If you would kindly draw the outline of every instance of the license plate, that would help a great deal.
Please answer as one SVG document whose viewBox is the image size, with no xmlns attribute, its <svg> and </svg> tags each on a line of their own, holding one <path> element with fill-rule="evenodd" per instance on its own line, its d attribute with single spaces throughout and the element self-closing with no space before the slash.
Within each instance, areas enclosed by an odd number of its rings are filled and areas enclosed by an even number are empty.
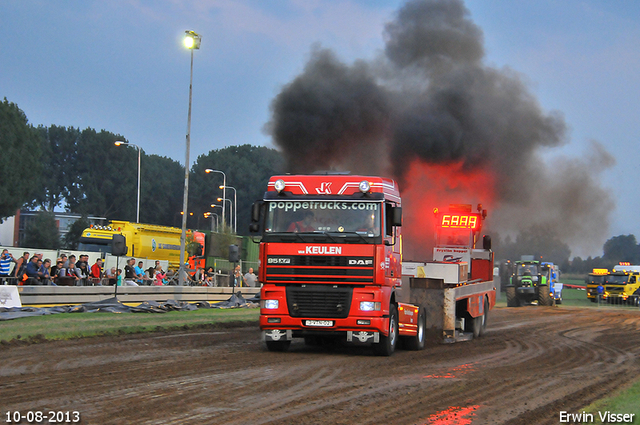
<svg viewBox="0 0 640 425">
<path fill-rule="evenodd" d="M 334 323 L 333 321 L 319 320 L 306 320 L 305 322 L 306 326 L 323 327 L 331 327 L 335 324 Z"/>
</svg>

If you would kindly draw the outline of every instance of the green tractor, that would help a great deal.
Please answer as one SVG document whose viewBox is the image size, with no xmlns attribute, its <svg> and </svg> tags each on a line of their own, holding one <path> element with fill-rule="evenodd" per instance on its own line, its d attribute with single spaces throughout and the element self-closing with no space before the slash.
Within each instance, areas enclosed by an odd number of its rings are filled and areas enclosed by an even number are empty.
<svg viewBox="0 0 640 425">
<path fill-rule="evenodd" d="M 515 269 L 506 288 L 507 304 L 508 307 L 517 307 L 535 302 L 540 306 L 551 306 L 555 305 L 555 299 L 553 291 L 553 282 L 551 277 L 552 269 L 548 264 L 544 264 L 539 261 L 515 261 Z"/>
</svg>

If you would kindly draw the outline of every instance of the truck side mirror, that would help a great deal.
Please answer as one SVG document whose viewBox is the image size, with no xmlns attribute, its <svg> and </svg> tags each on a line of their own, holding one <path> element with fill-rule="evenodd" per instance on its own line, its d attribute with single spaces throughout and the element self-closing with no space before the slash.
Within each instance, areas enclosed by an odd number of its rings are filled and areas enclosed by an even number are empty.
<svg viewBox="0 0 640 425">
<path fill-rule="evenodd" d="M 392 210 L 392 225 L 395 226 L 402 226 L 402 207 L 393 207 Z"/>
<path fill-rule="evenodd" d="M 264 204 L 264 202 L 262 201 L 257 201 L 253 203 L 251 213 L 251 219 L 252 223 L 256 223 L 259 222 L 260 216 L 261 208 Z"/>
</svg>

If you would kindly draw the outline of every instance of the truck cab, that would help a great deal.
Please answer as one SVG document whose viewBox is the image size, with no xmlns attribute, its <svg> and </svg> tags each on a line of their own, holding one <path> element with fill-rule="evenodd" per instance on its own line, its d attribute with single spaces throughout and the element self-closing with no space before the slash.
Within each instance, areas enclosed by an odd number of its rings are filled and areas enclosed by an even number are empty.
<svg viewBox="0 0 640 425">
<path fill-rule="evenodd" d="M 591 273 L 588 274 L 585 279 L 586 287 L 587 298 L 592 302 L 597 302 L 598 288 L 600 286 L 604 287 L 606 278 L 609 273 L 608 269 L 600 268 L 594 268 Z"/>
<path fill-rule="evenodd" d="M 417 336 L 418 308 L 413 319 L 414 327 L 400 330 L 399 315 L 407 313 L 399 310 L 396 291 L 401 285 L 401 234 L 402 214 L 400 193 L 396 182 L 386 178 L 345 174 L 321 173 L 310 175 L 284 175 L 271 177 L 263 199 L 254 203 L 250 231 L 261 234 L 259 279 L 263 284 L 261 292 L 260 326 L 268 349 L 274 351 L 287 350 L 293 338 L 303 338 L 308 345 L 322 339 L 340 339 L 356 343 L 370 343 L 378 354 L 389 355 L 394 352 L 399 336 Z"/>
<path fill-rule="evenodd" d="M 640 305 L 640 266 L 634 266 L 627 263 L 614 266 L 613 272 L 606 275 L 604 286 L 604 298 L 607 302 L 616 303 L 630 303 L 636 306 Z"/>
</svg>

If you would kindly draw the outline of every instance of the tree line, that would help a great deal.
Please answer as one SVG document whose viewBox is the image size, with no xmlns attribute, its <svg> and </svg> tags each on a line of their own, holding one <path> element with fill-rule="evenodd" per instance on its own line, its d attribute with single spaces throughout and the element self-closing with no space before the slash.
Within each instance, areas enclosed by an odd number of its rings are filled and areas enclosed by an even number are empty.
<svg viewBox="0 0 640 425">
<path fill-rule="evenodd" d="M 632 264 L 640 264 L 640 247 L 634 235 L 621 235 L 613 237 L 606 241 L 602 247 L 603 255 L 584 259 L 579 256 L 570 258 L 571 251 L 568 245 L 556 237 L 551 230 L 542 225 L 536 225 L 521 231 L 514 240 L 507 236 L 503 241 L 499 237 L 495 245 L 495 259 L 502 259 L 519 260 L 522 255 L 533 255 L 535 259 L 540 259 L 558 264 L 564 273 L 584 274 L 589 273 L 595 268 L 605 268 L 610 270 L 621 262 L 628 262 Z"/>
<path fill-rule="evenodd" d="M 113 220 L 135 221 L 137 204 L 138 149 L 132 146 L 116 146 L 115 141 L 127 141 L 126 137 L 105 130 L 85 129 L 52 125 L 35 127 L 29 123 L 23 111 L 5 98 L 0 105 L 0 166 L 3 171 L 4 181 L 0 188 L 0 220 L 14 215 L 19 208 L 28 208 L 49 213 L 39 215 L 26 230 L 26 242 L 42 248 L 71 247 L 87 223 L 86 219 L 81 221 L 70 230 L 68 240 L 60 241 L 51 229 L 56 229 L 53 212 L 61 209 L 84 216 L 92 215 Z M 191 228 L 210 228 L 211 224 L 203 213 L 211 211 L 221 216 L 221 208 L 212 209 L 211 204 L 222 204 L 215 199 L 222 196 L 222 175 L 215 173 L 207 174 L 203 171 L 207 168 L 221 170 L 226 174 L 226 184 L 237 190 L 237 205 L 233 204 L 233 213 L 237 207 L 238 234 L 247 234 L 251 202 L 261 197 L 270 176 L 283 171 L 284 163 L 281 156 L 275 149 L 244 145 L 223 148 L 199 156 L 190 171 L 188 218 L 187 225 Z M 181 227 L 184 182 L 184 166 L 168 157 L 144 153 L 141 149 L 140 222 Z M 226 190 L 226 198 L 233 200 L 233 190 Z"/>
</svg>

